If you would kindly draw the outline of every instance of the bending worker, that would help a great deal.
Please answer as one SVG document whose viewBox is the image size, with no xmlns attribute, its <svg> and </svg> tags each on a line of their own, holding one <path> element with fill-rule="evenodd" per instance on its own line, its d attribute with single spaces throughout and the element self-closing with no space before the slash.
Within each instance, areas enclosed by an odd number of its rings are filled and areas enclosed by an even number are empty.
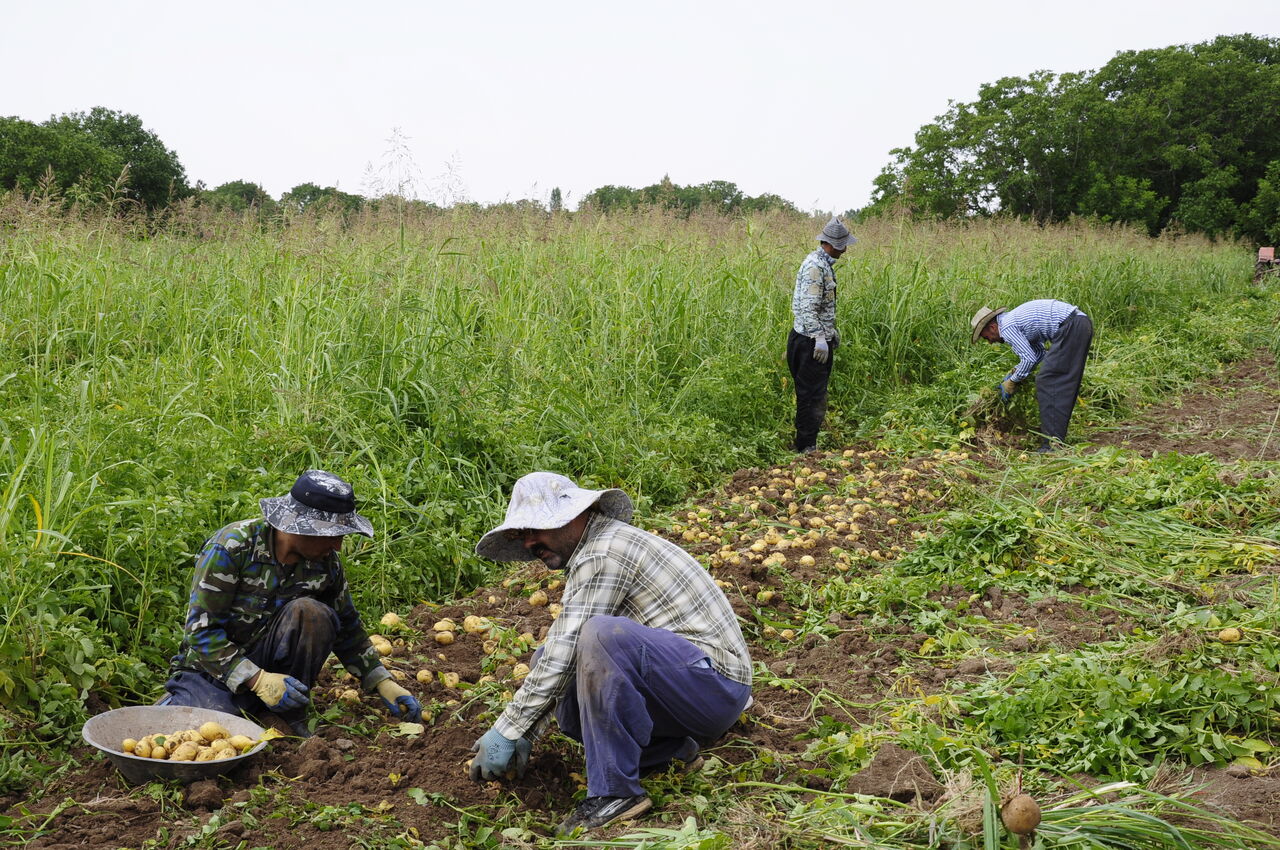
<svg viewBox="0 0 1280 850">
<path fill-rule="evenodd" d="M 834 264 L 851 244 L 857 241 L 839 218 L 833 217 L 818 235 L 819 247 L 806 256 L 797 273 L 792 300 L 793 326 L 788 336 L 786 355 L 796 397 L 795 432 L 795 450 L 802 453 L 816 451 L 818 434 L 827 410 L 828 385 L 833 366 L 834 351 L 841 341 L 836 326 L 836 282 Z"/>
<path fill-rule="evenodd" d="M 329 472 L 310 470 L 300 475 L 287 495 L 259 500 L 263 516 L 227 525 L 208 539 L 197 557 L 183 639 L 172 664 L 163 704 L 200 707 L 260 717 L 265 710 L 276 714 L 296 735 L 310 736 L 307 720 L 308 693 L 332 651 L 368 691 L 376 690 L 396 718 L 418 721 L 421 716 L 420 702 L 392 679 L 371 643 L 354 606 L 338 553 L 344 536 L 354 533 L 372 537 L 372 523 L 356 512 L 352 486 Z"/>
<path fill-rule="evenodd" d="M 1050 452 L 1053 442 L 1064 442 L 1078 393 L 1093 334 L 1093 326 L 1089 317 L 1073 305 L 1059 300 L 1043 299 L 1029 301 L 1011 310 L 982 307 L 971 320 L 972 342 L 976 343 L 981 338 L 993 343 L 1006 342 L 1019 357 L 1019 363 L 998 386 L 1001 401 L 1009 402 L 1018 387 L 1043 360 L 1035 383 L 1043 442 L 1037 451 Z"/>
<path fill-rule="evenodd" d="M 637 816 L 652 806 L 638 778 L 676 761 L 685 770 L 697 770 L 701 745 L 724 735 L 750 700 L 751 662 L 735 613 L 704 567 L 677 545 L 629 524 L 633 504 L 622 490 L 584 490 L 562 475 L 536 471 L 516 481 L 503 523 L 483 536 L 475 548 L 479 555 L 499 561 L 542 560 L 549 569 L 565 571 L 562 607 L 518 692 L 489 730 L 476 742 L 471 774 L 475 780 L 495 780 L 511 769 L 523 776 L 533 743 L 546 729 L 553 709 L 562 732 L 583 743 L 589 795 L 556 830 L 562 835 Z"/>
</svg>

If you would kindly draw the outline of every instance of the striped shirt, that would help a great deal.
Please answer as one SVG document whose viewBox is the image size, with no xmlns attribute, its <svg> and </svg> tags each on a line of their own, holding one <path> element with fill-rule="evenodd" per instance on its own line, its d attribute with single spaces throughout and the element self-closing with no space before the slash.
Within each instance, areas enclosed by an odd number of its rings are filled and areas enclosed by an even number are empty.
<svg viewBox="0 0 1280 850">
<path fill-rule="evenodd" d="M 836 290 L 837 284 L 833 267 L 834 260 L 820 247 L 807 256 L 798 270 L 793 294 L 792 307 L 794 318 L 793 328 L 796 333 L 811 337 L 820 336 L 829 341 L 835 339 Z"/>
<path fill-rule="evenodd" d="M 1045 356 L 1045 343 L 1052 340 L 1065 320 L 1075 313 L 1078 308 L 1066 302 L 1050 299 L 1031 300 L 997 317 L 997 326 L 1002 340 L 1010 345 L 1019 358 L 1018 366 L 1004 379 L 1020 382 L 1026 379 Z"/>
<path fill-rule="evenodd" d="M 750 686 L 752 673 L 748 648 L 728 600 L 704 567 L 676 544 L 627 523 L 594 513 L 575 552 L 567 565 L 561 612 L 550 628 L 540 657 L 493 727 L 509 739 L 536 738 L 546 730 L 554 706 L 576 671 L 578 635 L 589 618 L 598 615 L 622 616 L 648 627 L 674 632 L 706 652 L 712 666 L 725 677 Z"/>
</svg>

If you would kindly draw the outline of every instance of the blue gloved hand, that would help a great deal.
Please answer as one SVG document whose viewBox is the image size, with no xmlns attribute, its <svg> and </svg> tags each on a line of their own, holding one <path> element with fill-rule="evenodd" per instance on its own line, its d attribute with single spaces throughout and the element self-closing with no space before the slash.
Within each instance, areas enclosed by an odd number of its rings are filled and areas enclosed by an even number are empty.
<svg viewBox="0 0 1280 850">
<path fill-rule="evenodd" d="M 308 686 L 295 678 L 284 674 L 262 670 L 253 678 L 250 688 L 268 708 L 274 711 L 300 708 L 310 702 L 307 694 Z"/>
<path fill-rule="evenodd" d="M 1017 386 L 1016 382 L 1007 378 L 997 386 L 1000 396 L 1002 402 L 1008 403 L 1012 398 Z"/>
<path fill-rule="evenodd" d="M 419 722 L 421 718 L 421 706 L 418 700 L 414 697 L 404 688 L 389 678 L 379 682 L 376 687 L 385 705 L 392 715 L 407 721 Z"/>
<path fill-rule="evenodd" d="M 533 744 L 525 737 L 512 741 L 492 727 L 474 744 L 472 750 L 475 754 L 470 767 L 470 775 L 473 781 L 501 779 L 513 766 L 512 761 L 514 756 L 514 769 L 517 777 L 524 777 Z"/>
<path fill-rule="evenodd" d="M 829 346 L 827 340 L 823 337 L 815 337 L 813 356 L 814 359 L 821 363 L 826 363 L 829 358 Z"/>
</svg>

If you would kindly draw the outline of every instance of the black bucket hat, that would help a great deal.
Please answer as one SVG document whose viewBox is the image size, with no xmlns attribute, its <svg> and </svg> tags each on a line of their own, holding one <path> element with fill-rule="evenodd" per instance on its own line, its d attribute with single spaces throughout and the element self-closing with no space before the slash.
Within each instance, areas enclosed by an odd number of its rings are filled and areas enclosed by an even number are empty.
<svg viewBox="0 0 1280 850">
<path fill-rule="evenodd" d="M 331 473 L 321 470 L 307 470 L 295 482 L 287 496 L 260 499 L 260 507 L 270 526 L 286 533 L 308 536 L 333 537 L 356 533 L 373 538 L 373 528 L 370 521 L 357 513 L 353 489 L 350 484 Z"/>
</svg>

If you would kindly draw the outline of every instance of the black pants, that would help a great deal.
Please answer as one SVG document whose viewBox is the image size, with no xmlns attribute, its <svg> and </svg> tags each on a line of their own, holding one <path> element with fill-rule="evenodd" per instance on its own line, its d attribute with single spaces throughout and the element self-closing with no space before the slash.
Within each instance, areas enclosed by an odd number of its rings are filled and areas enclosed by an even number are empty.
<svg viewBox="0 0 1280 850">
<path fill-rule="evenodd" d="M 1040 427 L 1047 440 L 1065 441 L 1068 426 L 1077 399 L 1086 360 L 1093 336 L 1093 324 L 1087 315 L 1077 311 L 1065 320 L 1051 341 L 1050 347 L 1040 367 L 1036 380 L 1036 394 L 1040 415 Z"/>
<path fill-rule="evenodd" d="M 828 384 L 833 364 L 835 346 L 831 346 L 831 350 L 826 363 L 821 363 L 813 358 L 815 343 L 813 338 L 791 330 L 787 344 L 787 360 L 795 389 L 796 399 L 795 430 L 796 428 L 795 449 L 800 452 L 816 445 L 818 433 L 826 413 Z"/>
</svg>

